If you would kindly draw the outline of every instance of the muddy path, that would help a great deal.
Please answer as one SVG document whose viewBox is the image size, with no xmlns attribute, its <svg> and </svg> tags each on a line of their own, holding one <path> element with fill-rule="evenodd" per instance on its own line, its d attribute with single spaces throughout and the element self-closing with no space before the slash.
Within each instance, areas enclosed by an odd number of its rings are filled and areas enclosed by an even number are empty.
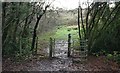
<svg viewBox="0 0 120 73">
<path fill-rule="evenodd" d="M 47 58 L 32 58 L 28 60 L 21 62 L 18 63 L 14 62 L 10 59 L 3 60 L 3 71 L 22 71 L 20 70 L 25 71 L 104 71 L 115 70 L 119 70 L 120 68 L 120 66 L 114 62 L 110 61 L 107 61 L 105 57 L 104 56 L 96 57 L 92 56 L 88 56 L 88 60 L 83 64 L 79 63 L 73 63 L 73 59 L 75 58 L 68 58 L 67 55 L 68 47 L 67 43 L 66 45 L 67 41 L 63 41 L 64 40 L 60 41 L 56 41 L 56 43 L 63 43 L 61 44 L 56 44 L 55 47 L 53 56 L 55 56 L 51 59 Z"/>
</svg>

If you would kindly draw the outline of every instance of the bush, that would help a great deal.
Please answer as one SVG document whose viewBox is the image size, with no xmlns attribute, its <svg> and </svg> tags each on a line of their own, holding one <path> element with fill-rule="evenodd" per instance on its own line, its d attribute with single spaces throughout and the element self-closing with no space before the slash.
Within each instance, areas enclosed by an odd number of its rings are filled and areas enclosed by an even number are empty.
<svg viewBox="0 0 120 73">
<path fill-rule="evenodd" d="M 29 39 L 30 38 L 22 38 L 17 41 L 16 42 L 15 44 L 12 40 L 9 40 L 3 50 L 3 55 L 10 57 L 12 57 L 18 59 L 24 59 L 24 58 L 29 56 L 32 52 L 30 51 L 31 49 L 31 43 Z"/>
<path fill-rule="evenodd" d="M 110 61 L 111 60 L 118 62 L 116 63 L 120 63 L 120 53 L 116 51 L 115 50 L 113 54 L 108 54 L 107 57 Z"/>
</svg>

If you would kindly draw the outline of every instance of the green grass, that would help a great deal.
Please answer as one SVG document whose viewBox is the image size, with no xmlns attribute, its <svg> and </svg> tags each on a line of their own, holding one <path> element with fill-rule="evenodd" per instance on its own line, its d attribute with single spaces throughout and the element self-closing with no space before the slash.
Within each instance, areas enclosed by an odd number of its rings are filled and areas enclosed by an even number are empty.
<svg viewBox="0 0 120 73">
<path fill-rule="evenodd" d="M 39 40 L 42 41 L 48 41 L 50 37 L 52 37 L 53 34 L 55 34 L 51 31 L 52 32 L 48 32 L 43 34 L 39 36 Z"/>
<path fill-rule="evenodd" d="M 67 40 L 68 36 L 68 34 L 71 34 L 71 37 L 74 38 L 78 38 L 78 30 L 74 30 L 73 28 L 67 28 L 70 26 L 57 26 L 59 27 L 55 27 L 55 29 L 49 32 L 45 33 L 44 34 L 39 36 L 39 40 L 44 41 L 48 42 L 47 41 L 49 42 L 49 38 L 51 37 L 57 39 L 62 39 Z"/>
<path fill-rule="evenodd" d="M 56 29 L 55 35 L 53 35 L 54 38 L 59 39 L 67 39 L 68 38 L 68 34 L 72 34 L 70 35 L 75 38 L 76 37 L 77 39 L 77 34 L 78 30 L 74 30 L 70 28 L 67 27 L 69 26 L 63 26 L 58 29 Z"/>
<path fill-rule="evenodd" d="M 79 39 L 78 33 L 78 29 L 76 29 L 77 27 L 74 28 L 74 26 L 57 26 L 59 27 L 55 27 L 54 30 L 47 32 L 41 35 L 39 35 L 39 44 L 43 44 L 38 47 L 42 48 L 46 46 L 46 43 L 48 46 L 50 39 L 50 37 L 55 38 L 55 40 L 68 40 L 68 34 L 72 34 L 71 35 L 72 40 L 74 40 L 74 45 L 75 49 L 79 48 L 79 42 L 78 37 Z M 73 44 L 70 45 L 73 46 Z M 73 42 L 72 41 L 72 43 L 73 43 Z"/>
</svg>

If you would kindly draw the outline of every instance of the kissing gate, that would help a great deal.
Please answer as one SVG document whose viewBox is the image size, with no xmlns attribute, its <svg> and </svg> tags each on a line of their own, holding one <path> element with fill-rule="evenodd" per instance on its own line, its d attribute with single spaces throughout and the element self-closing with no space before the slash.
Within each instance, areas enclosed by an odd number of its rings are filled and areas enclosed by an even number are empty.
<svg viewBox="0 0 120 73">
<path fill-rule="evenodd" d="M 57 57 L 62 58 L 60 57 L 64 58 L 67 57 L 65 58 L 71 57 L 75 59 L 73 60 L 78 60 L 79 58 L 79 61 L 86 61 L 87 59 L 86 60 L 88 50 L 87 49 L 87 40 L 82 39 L 81 38 L 79 42 L 79 39 L 73 39 L 71 38 L 71 34 L 68 34 L 68 40 L 67 41 L 63 40 L 59 40 L 51 38 L 50 37 L 49 51 L 49 56 L 50 58 L 55 57 Z"/>
</svg>

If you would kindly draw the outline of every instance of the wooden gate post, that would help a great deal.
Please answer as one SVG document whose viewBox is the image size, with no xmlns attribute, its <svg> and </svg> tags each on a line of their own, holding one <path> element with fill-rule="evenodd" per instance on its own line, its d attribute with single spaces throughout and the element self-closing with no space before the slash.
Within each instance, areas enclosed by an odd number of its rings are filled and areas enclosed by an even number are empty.
<svg viewBox="0 0 120 73">
<path fill-rule="evenodd" d="M 49 53 L 49 57 L 52 58 L 52 54 L 53 42 L 52 38 L 50 38 L 50 44 Z"/>
<path fill-rule="evenodd" d="M 22 53 L 22 41 L 21 43 L 22 38 L 20 37 L 18 38 L 20 39 L 19 42 L 20 47 L 19 50 L 21 56 Z"/>
<path fill-rule="evenodd" d="M 53 46 L 52 50 L 53 52 L 52 53 L 54 58 L 55 52 L 55 37 L 53 40 Z"/>
<path fill-rule="evenodd" d="M 70 57 L 71 49 L 71 34 L 68 34 L 68 57 Z"/>
<path fill-rule="evenodd" d="M 36 37 L 36 44 L 35 53 L 37 56 L 37 52 L 38 44 L 38 37 Z"/>
</svg>

